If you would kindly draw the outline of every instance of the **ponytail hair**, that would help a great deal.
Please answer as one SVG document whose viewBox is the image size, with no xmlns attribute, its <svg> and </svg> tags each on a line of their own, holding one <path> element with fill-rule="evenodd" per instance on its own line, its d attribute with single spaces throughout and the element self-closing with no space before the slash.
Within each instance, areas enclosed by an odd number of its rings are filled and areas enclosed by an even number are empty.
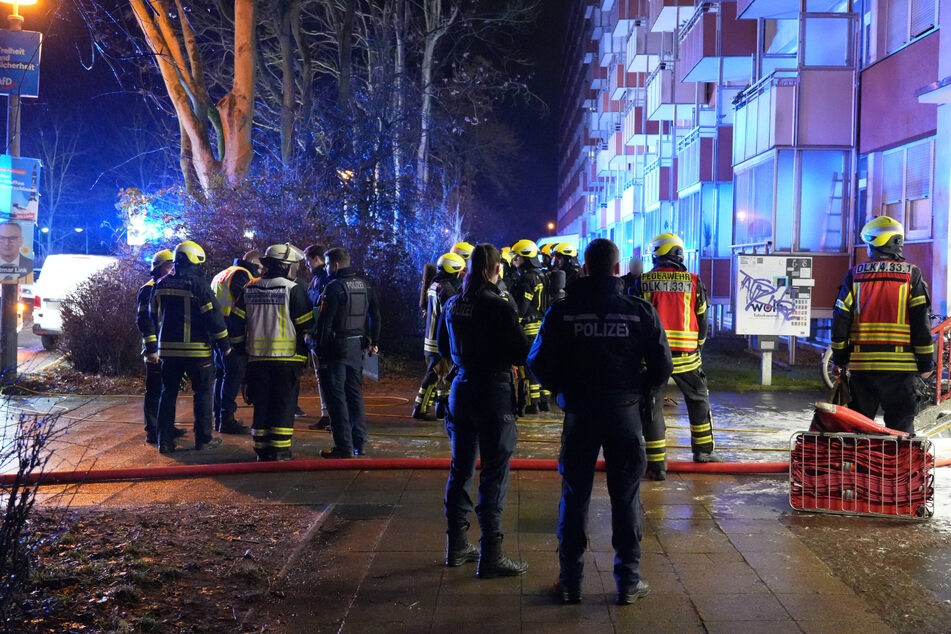
<svg viewBox="0 0 951 634">
<path fill-rule="evenodd" d="M 483 243 L 476 245 L 468 262 L 468 270 L 464 279 L 462 295 L 469 299 L 492 284 L 490 278 L 494 275 L 501 260 L 501 255 L 493 244 Z"/>
</svg>

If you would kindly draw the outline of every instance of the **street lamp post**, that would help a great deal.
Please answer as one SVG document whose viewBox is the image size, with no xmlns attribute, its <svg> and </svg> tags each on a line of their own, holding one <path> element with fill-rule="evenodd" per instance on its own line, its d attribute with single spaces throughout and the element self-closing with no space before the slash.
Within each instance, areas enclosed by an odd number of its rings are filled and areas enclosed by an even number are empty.
<svg viewBox="0 0 951 634">
<path fill-rule="evenodd" d="M 16 378 L 17 366 L 17 304 L 19 297 L 19 281 L 11 283 L 4 283 L 0 292 L 0 370 L 5 381 L 10 382 Z M 21 110 L 20 93 L 8 95 L 7 138 L 7 154 L 14 157 L 20 156 L 20 132 Z M 0 0 L 1 3 L 13 5 L 13 12 L 7 17 L 9 29 L 13 31 L 21 31 L 24 19 L 18 12 L 20 5 L 35 5 L 38 0 Z"/>
</svg>

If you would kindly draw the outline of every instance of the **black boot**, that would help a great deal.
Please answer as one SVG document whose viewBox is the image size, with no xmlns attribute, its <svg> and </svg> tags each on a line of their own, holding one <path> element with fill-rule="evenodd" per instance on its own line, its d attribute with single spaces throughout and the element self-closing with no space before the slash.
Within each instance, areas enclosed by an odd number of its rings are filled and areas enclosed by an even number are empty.
<svg viewBox="0 0 951 634">
<path fill-rule="evenodd" d="M 526 573 L 528 567 L 527 563 L 510 559 L 502 552 L 502 534 L 490 538 L 483 537 L 481 541 L 482 552 L 477 571 L 477 575 L 481 578 L 488 578 L 516 576 Z"/>
<path fill-rule="evenodd" d="M 467 535 L 468 523 L 462 527 L 455 529 L 449 529 L 447 532 L 447 543 L 446 566 L 451 567 L 457 567 L 466 563 L 479 561 L 480 556 L 480 552 L 477 546 L 468 542 Z"/>
</svg>

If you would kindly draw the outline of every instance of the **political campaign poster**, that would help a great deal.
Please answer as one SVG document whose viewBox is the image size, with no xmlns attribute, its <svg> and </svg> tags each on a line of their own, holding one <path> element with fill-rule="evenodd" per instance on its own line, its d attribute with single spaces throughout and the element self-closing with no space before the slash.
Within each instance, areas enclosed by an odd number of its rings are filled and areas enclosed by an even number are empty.
<svg viewBox="0 0 951 634">
<path fill-rule="evenodd" d="M 814 283 L 811 257 L 776 255 L 737 255 L 735 329 L 737 335 L 809 336 L 811 307 Z"/>
<path fill-rule="evenodd" d="M 21 97 L 37 97 L 38 95 L 42 33 L 30 31 L 16 31 L 4 29 L 0 31 L 0 94 L 11 95 L 17 95 Z"/>
<path fill-rule="evenodd" d="M 34 224 L 30 222 L 7 221 L 0 221 L 0 282 L 14 282 L 32 275 L 34 258 L 33 247 Z"/>
<path fill-rule="evenodd" d="M 0 222 L 7 221 L 23 221 L 36 222 L 39 196 L 38 191 L 39 174 L 41 167 L 41 161 L 37 159 L 0 155 Z"/>
</svg>

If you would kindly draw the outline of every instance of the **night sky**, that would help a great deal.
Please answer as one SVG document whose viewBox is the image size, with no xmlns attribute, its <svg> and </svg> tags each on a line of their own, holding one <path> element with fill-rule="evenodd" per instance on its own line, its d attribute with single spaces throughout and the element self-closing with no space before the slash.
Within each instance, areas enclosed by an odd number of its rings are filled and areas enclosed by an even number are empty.
<svg viewBox="0 0 951 634">
<path fill-rule="evenodd" d="M 39 99 L 25 99 L 23 107 L 21 155 L 42 159 L 39 137 L 79 135 L 73 177 L 69 182 L 52 228 L 58 251 L 83 252 L 85 237 L 73 231 L 78 225 L 90 230 L 89 252 L 112 252 L 115 231 L 120 223 L 115 206 L 118 190 L 124 187 L 153 188 L 171 184 L 175 162 L 174 139 L 163 138 L 166 127 L 177 133 L 177 127 L 156 103 L 137 90 L 139 79 L 126 60 L 104 58 L 93 42 L 86 24 L 69 2 L 62 1 L 57 8 L 52 1 L 30 7 L 21 7 L 25 29 L 44 32 Z M 556 219 L 557 165 L 555 123 L 562 48 L 568 0 L 543 0 L 541 16 L 532 30 L 520 38 L 523 48 L 519 53 L 533 62 L 529 86 L 539 101 L 506 103 L 498 115 L 522 148 L 512 163 L 513 184 L 508 192 L 479 187 L 479 213 L 470 219 L 470 239 L 506 245 L 525 237 L 534 239 L 548 234 L 547 223 Z M 41 199 L 40 225 L 48 224 L 46 207 Z"/>
</svg>

